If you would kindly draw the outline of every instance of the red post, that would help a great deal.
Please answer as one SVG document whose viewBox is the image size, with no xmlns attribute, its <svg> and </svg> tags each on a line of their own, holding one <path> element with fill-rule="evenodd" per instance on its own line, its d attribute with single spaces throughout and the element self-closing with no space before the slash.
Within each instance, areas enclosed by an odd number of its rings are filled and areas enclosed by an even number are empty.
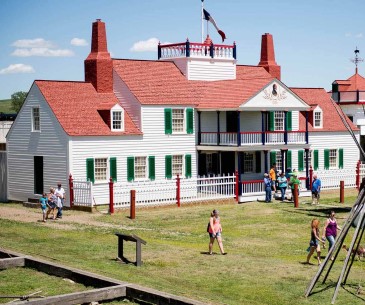
<svg viewBox="0 0 365 305">
<path fill-rule="evenodd" d="M 356 168 L 356 187 L 358 191 L 360 188 L 360 160 L 358 160 Z"/>
<path fill-rule="evenodd" d="M 313 176 L 313 169 L 311 165 L 310 164 L 309 175 L 309 181 L 310 179 L 309 183 L 310 191 L 312 190 Z"/>
<path fill-rule="evenodd" d="M 340 203 L 344 203 L 344 181 L 340 181 Z"/>
<path fill-rule="evenodd" d="M 239 195 L 239 179 L 238 172 L 236 169 L 235 174 L 236 178 L 235 191 L 235 199 L 238 203 Z"/>
<path fill-rule="evenodd" d="M 69 184 L 70 200 L 70 208 L 72 208 L 73 207 L 74 197 L 73 183 L 73 179 L 71 173 L 69 175 Z"/>
<path fill-rule="evenodd" d="M 294 207 L 297 208 L 299 207 L 298 189 L 298 184 L 295 183 L 294 186 Z"/>
<path fill-rule="evenodd" d="M 113 183 L 114 185 L 112 177 L 110 177 L 109 186 L 109 213 L 112 214 L 114 213 L 114 209 L 113 194 L 114 196 L 113 189 Z"/>
<path fill-rule="evenodd" d="M 130 193 L 130 217 L 131 219 L 135 219 L 135 195 L 136 191 L 135 190 L 131 190 Z"/>
<path fill-rule="evenodd" d="M 177 206 L 180 207 L 180 178 L 178 173 L 176 180 L 176 196 Z"/>
</svg>

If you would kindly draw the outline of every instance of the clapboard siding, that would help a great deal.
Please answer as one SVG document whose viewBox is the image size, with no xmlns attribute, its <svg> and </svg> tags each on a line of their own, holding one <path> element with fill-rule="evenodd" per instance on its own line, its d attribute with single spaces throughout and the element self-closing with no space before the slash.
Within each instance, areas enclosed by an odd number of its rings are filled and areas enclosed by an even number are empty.
<svg viewBox="0 0 365 305">
<path fill-rule="evenodd" d="M 139 102 L 136 98 L 131 92 L 123 80 L 119 76 L 114 70 L 113 72 L 113 80 L 114 92 L 121 104 L 130 116 L 133 122 L 141 129 L 142 123 L 141 110 L 141 106 Z"/>
<path fill-rule="evenodd" d="M 43 156 L 44 168 L 44 191 L 48 191 L 50 187 L 55 186 L 58 180 L 62 182 L 66 191 L 68 174 L 67 165 L 67 137 L 53 113 L 43 97 L 37 86 L 34 83 L 17 118 L 8 134 L 7 140 L 8 160 L 8 194 L 9 200 L 16 200 L 23 201 L 34 194 L 34 156 Z M 40 120 L 41 132 L 32 132 L 31 120 L 32 114 L 32 107 L 40 107 Z"/>
<path fill-rule="evenodd" d="M 236 79 L 236 66 L 234 61 L 217 61 L 219 60 L 211 61 L 193 59 L 188 61 L 187 72 L 189 80 L 201 80 L 210 81 L 221 80 Z"/>
</svg>

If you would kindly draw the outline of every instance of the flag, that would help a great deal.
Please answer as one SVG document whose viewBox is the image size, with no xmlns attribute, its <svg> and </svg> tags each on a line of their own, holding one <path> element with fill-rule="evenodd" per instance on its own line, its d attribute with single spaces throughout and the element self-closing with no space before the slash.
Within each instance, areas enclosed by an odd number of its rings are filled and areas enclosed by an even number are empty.
<svg viewBox="0 0 365 305">
<path fill-rule="evenodd" d="M 211 15 L 204 9 L 203 8 L 204 19 L 211 22 L 218 32 L 222 38 L 222 41 L 223 43 L 226 38 L 226 36 L 224 32 L 218 28 L 218 27 L 215 21 Z"/>
</svg>

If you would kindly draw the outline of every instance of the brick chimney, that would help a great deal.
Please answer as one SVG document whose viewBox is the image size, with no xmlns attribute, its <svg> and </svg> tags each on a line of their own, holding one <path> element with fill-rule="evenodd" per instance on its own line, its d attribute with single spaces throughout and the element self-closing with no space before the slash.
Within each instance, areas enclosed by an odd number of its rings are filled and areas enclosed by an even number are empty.
<svg viewBox="0 0 365 305">
<path fill-rule="evenodd" d="M 263 67 L 274 77 L 280 80 L 281 78 L 281 67 L 276 63 L 275 58 L 274 45 L 273 41 L 273 37 L 270 33 L 265 33 L 262 37 L 261 50 L 261 54 L 260 61 L 258 65 Z"/>
<path fill-rule="evenodd" d="M 92 83 L 98 93 L 109 93 L 113 92 L 113 64 L 109 53 L 107 49 L 107 43 L 106 34 L 105 23 L 98 19 L 92 25 L 92 34 L 91 51 L 90 53 L 84 62 L 85 74 L 85 81 Z"/>
</svg>

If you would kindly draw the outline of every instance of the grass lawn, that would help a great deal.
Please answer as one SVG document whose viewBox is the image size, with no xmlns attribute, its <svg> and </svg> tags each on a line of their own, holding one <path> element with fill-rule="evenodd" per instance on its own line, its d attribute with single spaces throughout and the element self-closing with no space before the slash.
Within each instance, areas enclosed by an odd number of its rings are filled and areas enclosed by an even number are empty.
<svg viewBox="0 0 365 305">
<path fill-rule="evenodd" d="M 279 202 L 268 204 L 255 202 L 242 204 L 232 202 L 221 204 L 207 204 L 159 208 L 137 209 L 135 220 L 128 219 L 129 211 L 125 210 L 114 215 L 92 214 L 74 211 L 65 211 L 62 220 L 44 224 L 35 220 L 41 217 L 39 210 L 28 209 L 16 204 L 0 204 L 0 245 L 5 248 L 42 258 L 62 264 L 167 292 L 188 297 L 211 304 L 249 305 L 275 304 L 279 305 L 294 304 L 330 304 L 334 290 L 334 286 L 342 268 L 345 254 L 342 250 L 324 286 L 319 280 L 312 296 L 305 298 L 304 292 L 317 270 L 316 259 L 312 257 L 313 266 L 304 264 L 310 237 L 310 221 L 315 217 L 320 219 L 322 228 L 329 210 L 334 209 L 340 225 L 344 222 L 358 194 L 353 190 L 346 190 L 345 204 L 339 204 L 339 191 L 331 192 L 323 192 L 320 206 L 311 206 L 309 198 L 300 198 L 300 208 L 294 208 L 292 204 Z M 138 268 L 133 265 L 120 264 L 115 261 L 117 253 L 117 237 L 113 234 L 117 231 L 137 235 L 148 242 L 142 249 L 143 266 Z M 354 261 L 345 289 L 340 289 L 336 304 L 364 304 L 365 296 L 354 293 L 358 285 L 365 285 L 364 262 Z M 215 255 L 210 256 L 206 254 L 208 250 L 208 236 L 206 229 L 210 211 L 216 208 L 220 210 L 226 256 L 220 255 L 216 243 L 214 247 Z M 125 243 L 126 256 L 134 261 L 134 243 Z M 7 217 L 4 209 L 11 210 L 13 217 Z M 349 235 L 345 244 L 349 244 L 352 236 Z M 322 251 L 323 258 L 328 253 L 326 249 Z M 25 209 L 27 221 L 22 217 Z M 0 271 L 0 283 L 3 278 Z"/>
<path fill-rule="evenodd" d="M 11 100 L 9 99 L 7 100 L 0 100 L 0 112 L 7 113 L 14 113 L 14 110 L 11 109 Z"/>
</svg>

